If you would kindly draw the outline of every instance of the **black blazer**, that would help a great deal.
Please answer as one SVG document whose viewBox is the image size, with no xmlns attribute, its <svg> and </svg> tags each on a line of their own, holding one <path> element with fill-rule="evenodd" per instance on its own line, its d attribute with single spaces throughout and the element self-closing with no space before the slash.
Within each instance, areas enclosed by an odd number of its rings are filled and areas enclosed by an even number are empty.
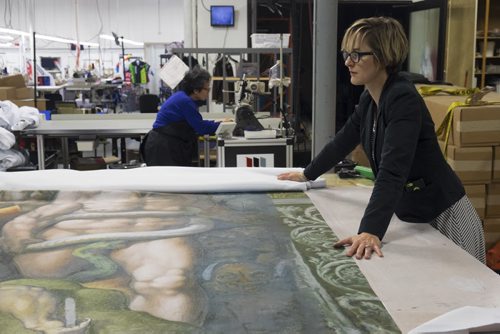
<svg viewBox="0 0 500 334">
<path fill-rule="evenodd" d="M 464 196 L 465 192 L 459 179 L 447 163 L 439 147 L 432 118 L 422 98 L 411 83 L 398 74 L 390 75 L 384 86 L 379 103 L 379 110 L 367 90 L 362 94 L 357 108 L 345 125 L 306 168 L 304 174 L 309 179 L 315 179 L 330 169 L 347 155 L 360 143 L 367 155 L 376 178 L 374 188 L 357 233 L 366 232 L 376 235 L 382 239 L 388 227 L 391 218 L 394 212 L 402 221 L 421 223 L 428 223 Z"/>
</svg>

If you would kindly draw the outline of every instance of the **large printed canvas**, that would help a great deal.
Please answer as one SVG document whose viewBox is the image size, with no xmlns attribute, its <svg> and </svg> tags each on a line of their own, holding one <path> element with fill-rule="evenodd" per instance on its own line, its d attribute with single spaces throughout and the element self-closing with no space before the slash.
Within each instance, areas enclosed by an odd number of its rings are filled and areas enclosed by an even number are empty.
<svg viewBox="0 0 500 334">
<path fill-rule="evenodd" d="M 7 192 L 0 192 L 0 224 L 2 231 L 0 254 L 0 333 L 399 333 L 397 327 L 376 296 L 352 259 L 332 247 L 336 238 L 308 198 L 302 193 L 178 194 L 135 192 L 89 192 L 37 191 Z"/>
</svg>

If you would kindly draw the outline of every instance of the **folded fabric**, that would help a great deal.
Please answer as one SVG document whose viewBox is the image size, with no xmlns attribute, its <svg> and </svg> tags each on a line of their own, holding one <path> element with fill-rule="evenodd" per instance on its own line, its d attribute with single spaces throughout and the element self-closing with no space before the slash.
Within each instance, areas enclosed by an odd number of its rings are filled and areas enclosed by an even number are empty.
<svg viewBox="0 0 500 334">
<path fill-rule="evenodd" d="M 493 332 L 498 333 L 500 330 L 500 308 L 486 308 L 471 306 L 466 306 L 451 311 L 427 322 L 410 331 L 408 334 L 422 334 L 439 333 L 468 334 L 472 332 Z"/>
<path fill-rule="evenodd" d="M 19 151 L 14 149 L 9 149 L 11 150 L 0 150 L 0 171 L 5 171 L 5 170 L 13 167 L 25 165 L 27 163 L 27 159 L 23 153 Z"/>
<path fill-rule="evenodd" d="M 0 126 L 9 129 L 15 124 L 16 124 L 20 121 L 19 107 L 10 101 L 6 100 L 2 101 L 0 101 Z"/>
<path fill-rule="evenodd" d="M 40 114 L 38 109 L 31 107 L 23 106 L 18 109 L 19 115 L 19 121 L 11 126 L 11 130 L 16 131 L 22 130 L 29 127 L 31 128 L 38 127 L 40 120 Z"/>
<path fill-rule="evenodd" d="M 0 128 L 0 150 L 7 150 L 11 148 L 15 143 L 15 136 L 9 131 L 1 127 Z"/>
</svg>

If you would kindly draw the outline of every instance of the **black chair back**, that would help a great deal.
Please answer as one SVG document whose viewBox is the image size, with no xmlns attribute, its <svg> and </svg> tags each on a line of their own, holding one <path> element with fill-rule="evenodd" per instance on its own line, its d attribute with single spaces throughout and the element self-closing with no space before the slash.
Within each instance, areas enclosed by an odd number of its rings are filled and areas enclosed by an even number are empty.
<svg viewBox="0 0 500 334">
<path fill-rule="evenodd" d="M 144 94 L 139 97 L 139 107 L 140 113 L 155 113 L 158 111 L 158 107 L 160 103 L 160 100 L 158 96 L 154 94 Z"/>
</svg>

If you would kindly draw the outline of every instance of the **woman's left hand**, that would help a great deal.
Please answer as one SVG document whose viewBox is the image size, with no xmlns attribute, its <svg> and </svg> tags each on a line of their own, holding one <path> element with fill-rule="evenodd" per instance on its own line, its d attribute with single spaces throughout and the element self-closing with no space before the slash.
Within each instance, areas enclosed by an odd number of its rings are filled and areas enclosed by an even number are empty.
<svg viewBox="0 0 500 334">
<path fill-rule="evenodd" d="M 383 254 L 381 250 L 382 245 L 380 239 L 376 236 L 370 233 L 362 232 L 364 233 L 347 238 L 341 240 L 334 244 L 334 247 L 337 248 L 350 245 L 351 247 L 347 250 L 346 255 L 351 256 L 355 255 L 356 259 L 370 259 L 372 254 L 375 253 L 380 257 L 383 257 Z"/>
</svg>

